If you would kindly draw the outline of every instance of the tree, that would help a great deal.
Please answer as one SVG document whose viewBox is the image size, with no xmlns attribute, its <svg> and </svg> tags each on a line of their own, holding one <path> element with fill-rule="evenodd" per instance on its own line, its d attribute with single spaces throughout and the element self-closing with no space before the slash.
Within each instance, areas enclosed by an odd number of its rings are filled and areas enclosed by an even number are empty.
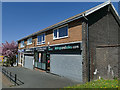
<svg viewBox="0 0 120 90">
<path fill-rule="evenodd" d="M 2 56 L 2 47 L 0 45 L 0 56 Z"/>
<path fill-rule="evenodd" d="M 13 62 L 14 63 L 16 59 L 16 55 L 18 51 L 18 47 L 17 43 L 13 41 L 10 43 L 8 43 L 7 41 L 4 43 L 2 43 L 2 55 L 8 58 L 8 62 L 12 65 L 10 66 L 13 66 Z"/>
</svg>

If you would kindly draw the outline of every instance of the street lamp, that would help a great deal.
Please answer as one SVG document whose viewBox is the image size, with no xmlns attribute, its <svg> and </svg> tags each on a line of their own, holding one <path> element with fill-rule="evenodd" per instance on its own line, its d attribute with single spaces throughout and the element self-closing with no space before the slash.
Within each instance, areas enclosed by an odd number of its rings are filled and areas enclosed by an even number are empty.
<svg viewBox="0 0 120 90">
<path fill-rule="evenodd" d="M 48 72 L 48 53 L 49 55 L 48 51 L 50 42 L 48 42 L 47 50 L 46 55 L 46 62 L 47 60 L 46 65 L 46 72 Z"/>
<path fill-rule="evenodd" d="M 35 40 L 32 40 L 33 45 L 34 43 L 34 49 L 33 47 L 34 51 L 33 49 L 34 56 L 34 60 L 33 63 L 34 61 L 33 68 L 35 68 L 35 57 L 36 59 L 35 54 Z"/>
</svg>

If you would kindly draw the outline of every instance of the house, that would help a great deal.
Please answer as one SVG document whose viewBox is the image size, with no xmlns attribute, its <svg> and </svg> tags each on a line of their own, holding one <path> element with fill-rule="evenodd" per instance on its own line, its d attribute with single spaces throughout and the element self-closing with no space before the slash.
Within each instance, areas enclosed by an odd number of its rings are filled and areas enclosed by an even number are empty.
<svg viewBox="0 0 120 90">
<path fill-rule="evenodd" d="M 86 11 L 55 24 L 44 29 L 27 36 L 18 40 L 18 47 L 19 51 L 18 56 L 18 64 L 30 69 L 32 69 L 36 68 L 44 70 L 51 73 L 66 77 L 80 82 L 84 82 L 100 78 L 101 77 L 107 79 L 105 78 L 110 78 L 118 77 L 118 67 L 119 61 L 118 59 L 120 55 L 119 55 L 118 51 L 120 47 L 119 39 L 118 39 L 120 35 L 120 18 L 117 12 L 111 2 L 107 1 L 107 2 L 101 4 Z"/>
</svg>

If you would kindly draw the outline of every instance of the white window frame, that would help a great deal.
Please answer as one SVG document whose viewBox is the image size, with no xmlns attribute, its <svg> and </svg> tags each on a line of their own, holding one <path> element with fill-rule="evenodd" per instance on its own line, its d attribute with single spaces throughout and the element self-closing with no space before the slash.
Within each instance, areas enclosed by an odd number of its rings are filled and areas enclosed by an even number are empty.
<svg viewBox="0 0 120 90">
<path fill-rule="evenodd" d="M 24 41 L 25 40 L 21 41 L 21 43 L 20 47 L 22 48 L 26 45 L 24 45 Z"/>
<path fill-rule="evenodd" d="M 30 44 L 28 40 L 33 39 L 31 38 L 33 37 L 27 39 L 27 45 L 31 45 L 33 43 L 31 42 Z"/>
<path fill-rule="evenodd" d="M 54 29 L 53 32 L 53 39 L 58 39 L 59 34 L 59 30 L 58 29 Z M 54 31 L 57 30 L 57 38 L 54 37 Z"/>
<path fill-rule="evenodd" d="M 40 45 L 45 44 L 45 33 L 41 34 L 37 36 L 37 45 Z M 42 42 L 40 42 L 42 43 L 38 42 L 38 37 L 39 36 L 43 35 L 44 34 L 44 41 L 43 40 L 43 36 L 42 38 Z"/>
<path fill-rule="evenodd" d="M 66 27 L 67 26 L 67 32 L 68 30 L 68 25 L 65 25 L 64 26 L 57 28 L 53 30 L 53 40 L 65 38 L 69 37 L 68 36 L 67 34 L 67 36 L 59 37 L 59 28 Z M 57 30 L 57 38 L 54 37 L 54 31 Z M 69 34 L 68 31 L 67 33 Z"/>
</svg>

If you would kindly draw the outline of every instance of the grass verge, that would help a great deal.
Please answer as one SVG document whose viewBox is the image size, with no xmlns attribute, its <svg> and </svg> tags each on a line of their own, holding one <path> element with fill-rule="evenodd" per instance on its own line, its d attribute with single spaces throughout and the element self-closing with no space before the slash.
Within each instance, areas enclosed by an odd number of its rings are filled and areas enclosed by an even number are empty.
<svg viewBox="0 0 120 90">
<path fill-rule="evenodd" d="M 120 80 L 115 79 L 113 80 L 109 80 L 99 79 L 99 80 L 88 82 L 84 84 L 77 84 L 79 85 L 64 87 L 67 88 L 118 88 L 119 87 L 120 89 Z"/>
</svg>

